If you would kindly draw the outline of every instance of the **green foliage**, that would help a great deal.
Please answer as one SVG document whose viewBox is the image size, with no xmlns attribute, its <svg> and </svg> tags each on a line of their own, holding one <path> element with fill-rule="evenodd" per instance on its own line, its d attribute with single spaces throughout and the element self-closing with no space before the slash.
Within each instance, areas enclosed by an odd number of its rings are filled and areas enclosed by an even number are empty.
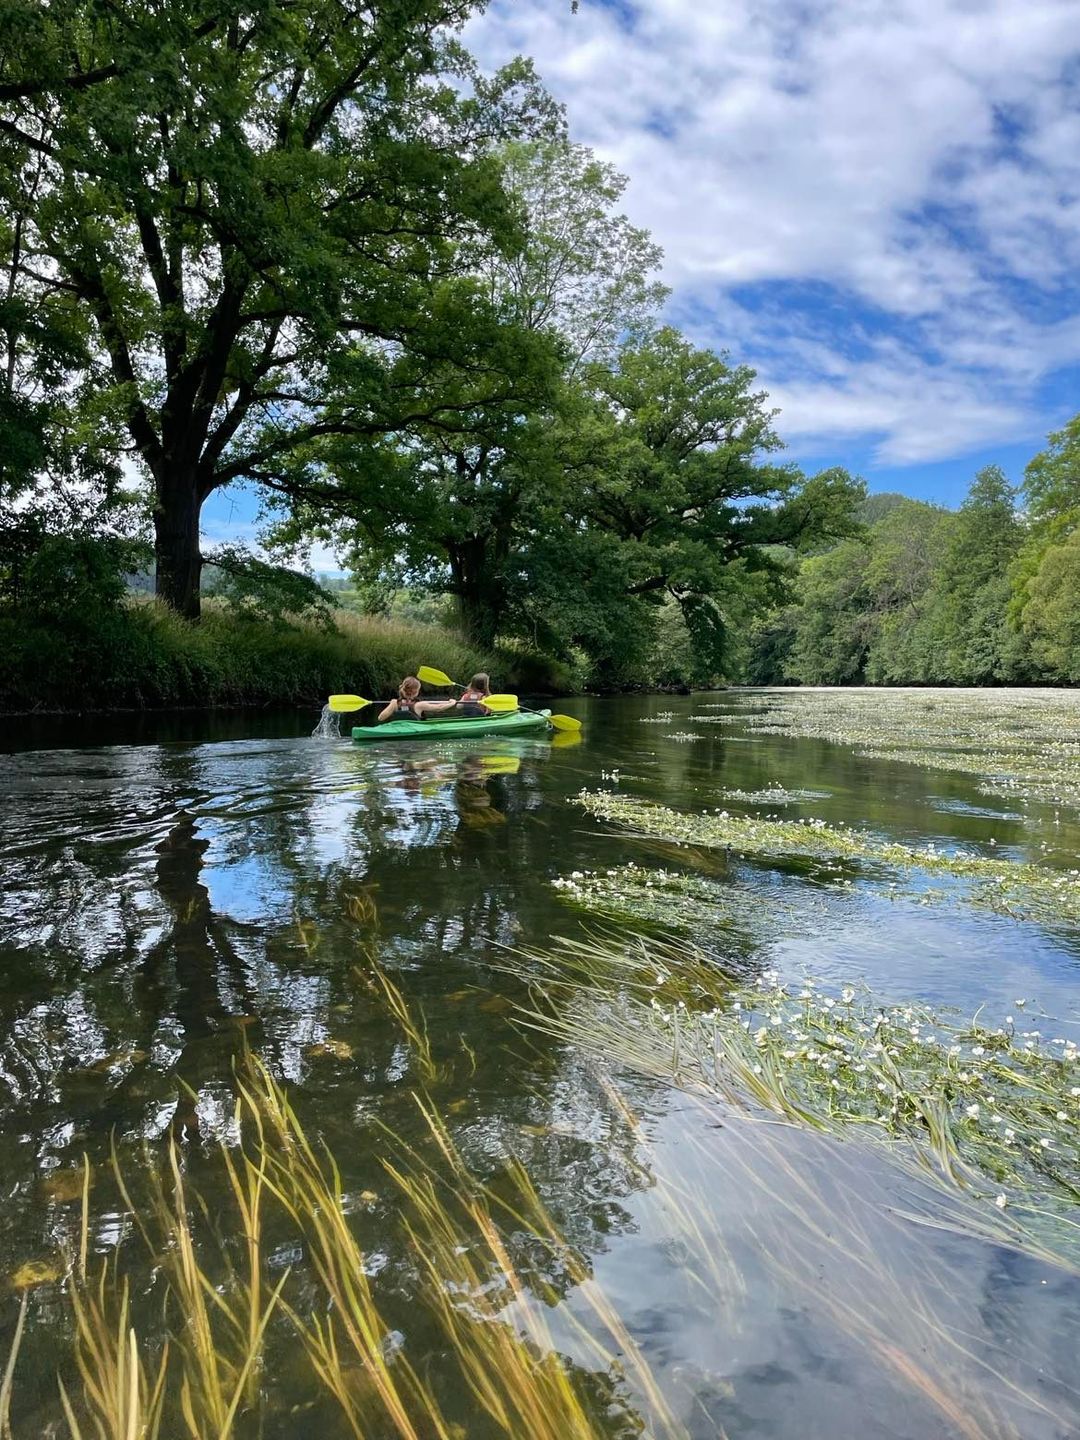
<svg viewBox="0 0 1080 1440">
<path fill-rule="evenodd" d="M 1024 628 L 1017 624 L 1013 594 L 1018 558 L 1025 552 L 1026 532 L 1015 508 L 1015 492 L 997 466 L 981 470 L 957 513 L 902 497 L 886 496 L 887 504 L 863 507 L 862 514 L 876 517 L 862 535 L 802 561 L 795 586 L 795 601 L 757 619 L 746 674 L 758 683 L 855 684 L 939 684 L 978 685 L 1025 682 L 1039 677 L 1041 665 L 1063 676 L 1061 665 L 1048 665 L 1048 645 L 1033 649 L 1031 637 L 1055 626 L 1046 607 L 1059 562 L 1055 559 L 1042 586 L 1038 611 Z"/>
<path fill-rule="evenodd" d="M 337 604 L 334 594 L 310 576 L 298 571 L 263 561 L 238 545 L 221 545 L 209 556 L 204 557 L 204 562 L 218 571 L 221 577 L 213 592 L 242 612 L 260 615 L 280 624 L 292 617 L 303 617 L 313 624 L 327 629 L 333 626 L 333 612 Z"/>
<path fill-rule="evenodd" d="M 1025 470 L 1024 494 L 1029 520 L 1037 531 L 1048 531 L 1056 537 L 1080 524 L 1080 415 L 1077 415 L 1063 429 L 1049 435 L 1047 448 L 1032 458 Z"/>
<path fill-rule="evenodd" d="M 81 357 L 72 356 L 62 426 L 75 436 L 106 431 L 138 456 L 152 494 L 159 592 L 187 614 L 198 613 L 198 516 L 207 494 L 238 477 L 308 495 L 312 441 L 331 433 L 377 437 L 433 422 L 455 423 L 466 396 L 505 396 L 512 388 L 515 325 L 498 311 L 477 279 L 478 257 L 517 243 L 517 219 L 505 196 L 496 148 L 528 134 L 559 134 L 562 119 L 523 61 L 490 78 L 480 74 L 454 35 L 479 6 L 476 0 L 407 0 L 395 5 L 343 6 L 329 0 L 212 10 L 192 0 L 162 6 L 59 0 L 54 5 L 7 4 L 0 25 L 0 257 L 9 273 L 8 305 L 52 335 L 72 331 L 86 342 Z M 33 375 L 45 347 L 34 341 L 16 356 L 21 378 Z"/>
<path fill-rule="evenodd" d="M 869 629 L 863 601 L 863 588 L 866 548 L 862 540 L 848 540 L 823 554 L 807 558 L 800 572 L 797 590 L 800 613 L 788 665 L 791 675 L 806 684 L 854 684 L 863 680 L 869 641 Z"/>
<path fill-rule="evenodd" d="M 1080 684 L 1080 529 L 1076 529 L 1063 544 L 1050 545 L 1043 551 L 1037 571 L 1026 586 L 1027 598 L 1022 611 L 1022 627 L 1031 644 L 1035 661 L 1052 675 L 1070 684 Z"/>
</svg>

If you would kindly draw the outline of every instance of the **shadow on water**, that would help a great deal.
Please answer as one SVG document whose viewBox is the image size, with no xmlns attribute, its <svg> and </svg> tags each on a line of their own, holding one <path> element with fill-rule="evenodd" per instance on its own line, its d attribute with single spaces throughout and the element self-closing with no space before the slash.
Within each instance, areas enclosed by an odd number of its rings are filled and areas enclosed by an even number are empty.
<svg viewBox="0 0 1080 1440">
<path fill-rule="evenodd" d="M 414 1090 L 424 1083 L 474 1174 L 492 1179 L 511 1155 L 525 1163 L 558 1225 L 615 1302 L 690 1434 L 737 1437 L 1015 1435 L 1040 1440 L 1080 1431 L 1068 1344 L 1080 1314 L 1077 1282 L 995 1245 L 897 1219 L 912 1203 L 912 1179 L 835 1142 L 790 1131 L 746 1132 L 650 1084 L 612 1077 L 574 1047 L 519 1029 L 511 1013 L 525 986 L 496 967 L 502 948 L 574 935 L 594 924 L 550 882 L 635 862 L 679 867 L 705 877 L 741 913 L 710 939 L 741 966 L 868 980 L 885 992 L 973 1009 L 1035 995 L 1060 1016 L 1075 1014 L 1080 953 L 1075 936 L 830 881 L 638 841 L 592 822 L 572 801 L 580 788 L 607 785 L 680 807 L 739 807 L 729 792 L 810 791 L 784 813 L 860 824 L 892 836 L 1035 849 L 1049 831 L 1039 812 L 1019 813 L 978 794 L 970 778 L 861 759 L 826 743 L 694 724 L 695 701 L 568 702 L 587 722 L 582 745 L 532 740 L 446 741 L 384 753 L 310 738 L 311 715 L 111 720 L 107 739 L 80 726 L 76 749 L 36 721 L 0 760 L 0 1278 L 0 1349 L 18 1310 L 10 1282 L 25 1260 L 50 1256 L 75 1233 L 78 1205 L 69 1177 L 85 1152 L 96 1169 L 89 1214 L 95 1251 L 138 1254 L 107 1166 L 112 1143 L 135 1170 L 173 1137 L 212 1215 L 229 1201 L 214 1145 L 231 1134 L 235 1065 L 252 1048 L 290 1089 L 304 1124 L 337 1155 L 380 1300 L 413 1355 L 438 1372 L 436 1342 L 411 1315 L 417 1284 L 379 1163 L 385 1126 L 420 1146 Z M 34 1289 L 13 1417 L 17 1437 L 58 1422 L 54 1380 L 65 1346 L 56 1282 Z M 310 1374 L 283 1360 L 266 1435 L 347 1434 L 335 1411 L 310 1406 Z M 375 979 L 384 971 L 426 1026 L 426 1060 L 390 1014 Z M 578 1286 L 565 1276 L 553 1325 L 579 1308 Z M 525 1232 L 510 1237 L 522 1273 L 540 1263 Z M 569 1356 L 576 1346 L 572 1325 L 556 1335 Z M 279 1263 L 305 1266 L 283 1239 Z M 1036 1386 L 1047 1408 L 1016 1397 Z"/>
</svg>

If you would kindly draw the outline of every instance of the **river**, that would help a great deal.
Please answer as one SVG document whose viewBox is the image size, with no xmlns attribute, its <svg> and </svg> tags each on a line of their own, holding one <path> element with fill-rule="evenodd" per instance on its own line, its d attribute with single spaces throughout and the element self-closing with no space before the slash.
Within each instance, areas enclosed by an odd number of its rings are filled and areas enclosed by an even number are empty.
<svg viewBox="0 0 1080 1440">
<path fill-rule="evenodd" d="M 1075 1360 L 1080 1290 L 1077 1277 L 993 1241 L 897 1219 L 914 1206 L 915 1181 L 877 1154 L 784 1128 L 782 1151 L 720 1164 L 730 1127 L 704 1125 L 687 1096 L 637 1077 L 622 1086 L 635 1128 L 618 1131 L 603 1066 L 572 1044 L 522 1028 L 513 1009 L 527 990 L 502 964 L 508 948 L 547 947 L 617 921 L 587 916 L 552 881 L 627 864 L 675 864 L 672 851 L 591 819 L 574 800 L 582 789 L 613 789 L 680 808 L 718 807 L 729 792 L 798 791 L 783 813 L 862 827 L 909 844 L 963 845 L 1021 859 L 1080 849 L 1076 816 L 981 793 L 972 776 L 865 757 L 826 740 L 754 733 L 738 722 L 752 696 L 567 700 L 561 708 L 585 721 L 581 743 L 499 739 L 377 747 L 312 738 L 309 714 L 9 722 L 0 735 L 0 1369 L 20 1303 L 5 1276 L 77 1244 L 79 1197 L 63 1180 L 87 1156 L 96 1169 L 88 1210 L 92 1252 L 122 1251 L 147 1295 L 153 1279 L 109 1172 L 110 1147 L 132 1158 L 175 1137 L 211 1214 L 228 1205 L 215 1147 L 233 1134 L 234 1065 L 247 1048 L 259 1053 L 339 1162 L 375 1287 L 407 1354 L 437 1373 L 442 1362 L 410 1308 L 419 1276 L 402 1258 L 394 1206 L 375 1155 L 382 1125 L 419 1144 L 415 1058 L 357 975 L 371 953 L 424 1022 L 440 1070 L 440 1108 L 474 1174 L 494 1175 L 509 1155 L 522 1160 L 560 1228 L 617 1308 L 689 1435 L 788 1440 L 969 1435 L 1055 1440 L 1080 1434 Z M 742 967 L 870 987 L 876 996 L 998 1016 L 1017 1004 L 1074 1029 L 1080 1016 L 1080 931 L 891 891 L 881 878 L 836 887 L 792 867 L 748 866 L 740 881 L 763 922 L 737 943 Z M 71 1341 L 58 1279 L 31 1289 L 12 1411 L 15 1438 L 64 1433 L 55 1385 Z M 261 1433 L 273 1437 L 350 1434 L 334 1408 L 319 1401 L 281 1325 Z M 705 1202 L 730 1278 L 708 1270 L 664 1204 L 664 1183 L 673 1174 Z M 792 1195 L 812 1179 L 826 1219 L 779 1268 L 764 1264 L 768 1235 L 788 1235 Z M 905 1376 L 900 1352 L 934 1357 L 955 1405 Z M 470 1436 L 501 1433 L 469 1420 L 468 1395 L 449 1398 Z M 555 1277 L 561 1312 L 581 1310 L 574 1282 Z M 695 725 L 705 700 L 734 724 Z M 305 1264 L 285 1240 L 270 1268 Z M 632 1434 L 635 1422 L 612 1410 L 610 1434 Z M 769 920 L 780 890 L 789 920 Z M 572 1325 L 559 1347 L 576 1352 Z"/>
</svg>

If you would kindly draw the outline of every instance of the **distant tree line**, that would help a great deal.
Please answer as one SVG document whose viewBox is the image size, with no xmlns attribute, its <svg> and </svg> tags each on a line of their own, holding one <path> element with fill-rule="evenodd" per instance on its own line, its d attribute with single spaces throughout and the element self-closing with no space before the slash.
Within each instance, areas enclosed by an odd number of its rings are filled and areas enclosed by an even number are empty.
<svg viewBox="0 0 1080 1440">
<path fill-rule="evenodd" d="M 481 0 L 178 0 L 156 8 L 134 0 L 5 0 L 0 25 L 0 610 L 22 644 L 36 615 L 55 627 L 118 605 L 116 578 L 153 568 L 158 599 L 193 624 L 210 588 L 252 604 L 273 589 L 275 567 L 231 547 L 203 552 L 199 516 L 210 495 L 240 481 L 262 496 L 266 544 L 288 566 L 316 541 L 342 546 L 367 608 L 385 609 L 400 591 L 450 597 L 471 643 L 524 645 L 586 666 L 601 681 L 644 679 L 659 644 L 698 680 L 731 671 L 744 644 L 749 604 L 771 604 L 786 593 L 789 557 L 851 533 L 862 486 L 839 469 L 809 476 L 779 459 L 775 417 L 751 370 L 661 324 L 658 247 L 619 210 L 625 179 L 568 138 L 565 118 L 523 59 L 487 76 L 464 49 L 459 33 Z M 284 573 L 278 611 L 324 601 Z"/>
<path fill-rule="evenodd" d="M 862 531 L 799 561 L 790 557 L 792 598 L 757 618 L 751 629 L 746 675 L 753 683 L 994 685 L 1035 683 L 1080 684 L 1080 419 L 1050 436 L 1046 447 L 1027 466 L 1023 485 L 1015 490 L 997 466 L 978 472 L 962 505 L 955 512 L 897 495 L 873 495 L 861 506 Z"/>
</svg>

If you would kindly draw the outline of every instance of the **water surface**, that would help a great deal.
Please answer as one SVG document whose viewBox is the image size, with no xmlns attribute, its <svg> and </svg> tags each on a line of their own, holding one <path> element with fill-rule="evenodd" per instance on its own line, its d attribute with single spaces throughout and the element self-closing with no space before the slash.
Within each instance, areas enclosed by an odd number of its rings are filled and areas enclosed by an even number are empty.
<svg viewBox="0 0 1080 1440">
<path fill-rule="evenodd" d="M 91 746 L 81 725 L 5 729 L 0 767 L 0 1353 L 18 1308 L 4 1275 L 72 1240 L 79 1207 L 49 1178 L 77 1164 L 176 1136 L 212 1206 L 215 1144 L 230 1131 L 235 1057 L 251 1046 L 290 1087 L 307 1124 L 336 1151 L 349 1192 L 366 1196 L 362 1227 L 376 1285 L 415 1354 L 426 1340 L 409 1327 L 411 1275 L 400 1260 L 375 1158 L 374 1121 L 415 1133 L 415 1057 L 362 983 L 363 957 L 372 952 L 426 1019 L 456 1140 L 478 1174 L 493 1174 L 510 1154 L 524 1160 L 568 1238 L 586 1254 L 693 1434 L 740 1437 L 1015 1435 L 1031 1440 L 1080 1434 L 1074 1367 L 1080 1288 L 1071 1277 L 994 1245 L 896 1220 L 919 1186 L 884 1160 L 789 1130 L 742 1144 L 685 1097 L 623 1076 L 636 1125 L 622 1128 L 598 1061 L 517 1027 L 511 1007 L 525 992 L 501 967 L 506 947 L 555 944 L 592 923 L 550 883 L 562 876 L 626 863 L 701 866 L 748 898 L 746 929 L 705 938 L 745 967 L 868 983 L 880 995 L 1001 1016 L 1018 1000 L 1074 1037 L 1080 1014 L 1080 934 L 904 892 L 873 875 L 842 886 L 795 868 L 671 853 L 591 821 L 574 802 L 581 788 L 613 787 L 673 806 L 781 814 L 728 796 L 780 786 L 810 794 L 781 813 L 861 825 L 885 837 L 1065 864 L 1080 848 L 1076 817 L 980 792 L 972 777 L 861 758 L 831 743 L 694 723 L 704 700 L 743 713 L 753 696 L 565 701 L 586 723 L 581 744 L 493 739 L 365 748 L 310 738 L 311 715 L 119 720 Z M 57 1287 L 35 1289 L 16 1402 L 17 1436 L 43 1433 L 56 1421 L 55 1374 L 65 1342 Z M 308 1406 L 310 1380 L 282 1364 L 267 1434 L 346 1434 L 333 1410 Z M 895 1360 L 905 1347 L 934 1357 L 978 1429 L 950 1423 Z M 131 1234 L 114 1188 L 103 1173 L 90 1198 L 94 1247 L 104 1254 Z M 671 1185 L 697 1198 L 707 1258 L 674 1221 Z M 811 1226 L 794 1201 L 809 1178 L 827 1224 Z"/>
</svg>

